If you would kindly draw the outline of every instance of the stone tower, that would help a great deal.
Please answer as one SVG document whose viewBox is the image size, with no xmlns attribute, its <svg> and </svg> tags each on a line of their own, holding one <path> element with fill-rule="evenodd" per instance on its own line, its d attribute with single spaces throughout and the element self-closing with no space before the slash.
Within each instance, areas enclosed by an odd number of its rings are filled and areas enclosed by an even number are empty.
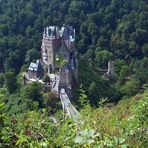
<svg viewBox="0 0 148 148">
<path fill-rule="evenodd" d="M 42 48 L 42 58 L 43 66 L 47 68 L 48 69 L 48 73 L 52 73 L 53 72 L 55 67 L 54 60 L 56 51 L 58 50 L 61 44 L 60 36 L 58 32 L 58 27 L 52 26 L 48 27 L 47 26 L 44 30 L 43 36 L 41 50 Z"/>
</svg>

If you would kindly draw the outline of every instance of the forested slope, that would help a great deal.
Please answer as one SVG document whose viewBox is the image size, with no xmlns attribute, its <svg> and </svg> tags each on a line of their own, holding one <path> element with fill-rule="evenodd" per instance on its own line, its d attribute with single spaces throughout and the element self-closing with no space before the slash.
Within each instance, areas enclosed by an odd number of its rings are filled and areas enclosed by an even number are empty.
<svg viewBox="0 0 148 148">
<path fill-rule="evenodd" d="M 50 25 L 55 25 L 70 24 L 76 28 L 77 42 L 77 46 L 81 54 L 87 51 L 94 53 L 93 59 L 97 55 L 98 51 L 106 50 L 112 53 L 116 58 L 120 58 L 124 59 L 128 62 L 132 59 L 141 59 L 146 56 L 148 45 L 148 34 L 147 30 L 148 26 L 148 6 L 146 0 L 136 0 L 132 1 L 128 0 L 89 0 L 85 1 L 79 0 L 49 0 L 51 1 L 43 0 L 39 1 L 31 0 L 0 0 L 0 58 L 1 62 L 3 61 L 7 70 L 11 68 L 19 69 L 24 62 L 25 59 L 29 61 L 33 58 L 36 58 L 33 48 L 39 51 L 40 49 L 43 27 Z M 31 51 L 27 54 L 26 56 L 27 51 Z M 16 64 L 20 66 L 17 68 Z"/>
<path fill-rule="evenodd" d="M 148 88 L 148 4 L 147 0 L 0 0 L 0 73 L 0 90 L 0 147 L 74 147 L 94 147 L 99 145 L 101 147 L 148 147 L 148 141 L 147 137 L 148 131 L 147 127 L 148 105 L 147 99 L 148 93 L 146 89 Z M 80 88 L 75 92 L 77 97 L 72 102 L 81 113 L 83 121 L 79 127 L 69 119 L 63 120 L 63 114 L 61 110 L 62 107 L 57 96 L 51 92 L 44 92 L 42 84 L 38 83 L 33 83 L 28 85 L 24 85 L 23 80 L 23 74 L 27 69 L 30 62 L 40 58 L 41 45 L 42 35 L 44 27 L 51 25 L 56 25 L 61 26 L 64 24 L 68 24 L 73 26 L 76 30 L 76 45 L 79 52 L 79 76 Z M 108 79 L 104 71 L 107 69 L 108 61 L 114 61 L 115 74 L 114 79 Z M 59 119 L 56 124 L 48 117 L 53 115 Z"/>
<path fill-rule="evenodd" d="M 77 42 L 77 47 L 80 54 L 83 54 L 83 58 L 82 63 L 80 57 L 80 83 L 82 83 L 85 89 L 89 91 L 88 95 L 96 100 L 102 97 L 109 97 L 113 100 L 117 100 L 124 95 L 132 95 L 136 93 L 138 88 L 148 81 L 148 57 L 147 59 L 148 51 L 148 7 L 147 0 L 136 0 L 132 1 L 128 0 L 64 0 L 42 0 L 38 1 L 34 0 L 0 0 L 0 72 L 4 66 L 6 72 L 11 71 L 15 72 L 15 74 L 19 73 L 22 65 L 27 64 L 31 61 L 40 57 L 40 50 L 43 28 L 49 25 L 55 25 L 70 24 L 76 28 Z M 107 63 L 110 59 L 115 61 L 115 79 L 112 83 L 102 79 L 103 74 L 95 70 L 98 68 L 107 69 Z M 86 72 L 85 66 L 91 69 Z M 133 88 L 135 86 L 133 91 L 129 90 Z"/>
<path fill-rule="evenodd" d="M 148 5 L 146 0 L 137 0 L 133 1 L 127 0 L 89 0 L 85 1 L 79 0 L 49 0 L 51 1 L 43 0 L 39 1 L 33 0 L 0 0 L 0 72 L 4 66 L 6 72 L 10 71 L 16 74 L 20 72 L 22 65 L 27 64 L 31 61 L 40 57 L 40 50 L 43 28 L 48 25 L 57 25 L 61 26 L 64 24 L 69 24 L 75 27 L 77 38 L 76 37 L 78 51 L 84 57 L 80 56 L 80 66 L 79 75 L 80 83 L 82 83 L 84 88 L 87 92 L 88 96 L 93 99 L 92 103 L 97 103 L 98 99 L 106 97 L 113 101 L 118 100 L 124 95 L 130 96 L 136 93 L 140 87 L 148 81 L 148 60 L 147 56 L 148 46 Z M 96 70 L 98 68 L 107 69 L 107 63 L 110 59 L 115 61 L 115 79 L 111 82 L 105 80 L 104 75 Z M 3 83 L 3 80 L 0 81 Z M 3 76 L 0 77 L 2 79 Z"/>
</svg>

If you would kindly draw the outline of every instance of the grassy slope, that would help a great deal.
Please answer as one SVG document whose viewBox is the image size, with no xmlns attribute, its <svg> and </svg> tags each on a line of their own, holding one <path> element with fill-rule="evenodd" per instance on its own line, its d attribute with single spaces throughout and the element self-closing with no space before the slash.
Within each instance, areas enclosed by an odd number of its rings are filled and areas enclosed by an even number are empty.
<svg viewBox="0 0 148 148">
<path fill-rule="evenodd" d="M 49 116 L 45 110 L 41 111 L 36 110 L 26 113 L 25 118 L 13 117 L 15 118 L 9 117 L 4 117 L 4 127 L 2 127 L 2 135 L 3 139 L 2 144 L 0 143 L 0 147 L 4 147 L 9 145 L 11 147 L 13 141 L 15 140 L 13 148 L 18 146 L 22 147 L 22 145 L 28 146 L 32 145 L 35 147 L 40 147 L 44 143 L 50 147 L 67 147 L 65 146 L 74 147 L 98 147 L 98 144 L 102 148 L 106 147 L 113 148 L 119 147 L 124 148 L 126 144 L 129 147 L 135 148 L 139 147 L 146 148 L 148 147 L 148 126 L 147 128 L 148 122 L 148 90 L 143 93 L 144 94 L 139 94 L 132 98 L 122 100 L 115 106 L 110 107 L 110 108 L 106 105 L 102 105 L 102 107 L 97 108 L 93 108 L 88 105 L 84 106 L 84 109 L 81 110 L 82 120 L 84 124 L 80 124 L 80 126 L 75 125 L 69 120 L 64 121 L 59 120 L 57 124 L 50 122 Z M 81 143 L 76 143 L 75 140 L 76 137 L 79 136 L 79 131 L 85 131 L 85 144 L 81 140 Z M 95 136 L 86 136 L 86 130 L 91 131 L 93 129 Z M 93 143 L 89 144 L 88 143 L 91 138 Z M 43 135 L 38 139 L 37 135 Z M 62 112 L 60 116 L 62 120 Z M 98 132 L 100 136 L 96 136 Z M 8 122 L 6 119 L 8 118 Z"/>
<path fill-rule="evenodd" d="M 128 145 L 133 147 L 144 146 L 142 147 L 148 146 L 148 127 L 147 129 L 148 121 L 148 90 L 142 94 L 138 94 L 134 97 L 130 99 L 122 100 L 115 106 L 108 108 L 110 107 L 105 106 L 105 105 L 99 108 L 95 109 L 88 108 L 81 111 L 85 118 L 84 120 L 88 123 L 87 124 L 89 129 L 94 129 L 94 130 L 99 132 L 102 136 L 103 137 L 105 136 L 111 139 L 114 137 L 122 137 L 125 141 L 124 143 L 128 144 Z M 86 110 L 89 110 L 89 115 L 88 113 Z"/>
</svg>

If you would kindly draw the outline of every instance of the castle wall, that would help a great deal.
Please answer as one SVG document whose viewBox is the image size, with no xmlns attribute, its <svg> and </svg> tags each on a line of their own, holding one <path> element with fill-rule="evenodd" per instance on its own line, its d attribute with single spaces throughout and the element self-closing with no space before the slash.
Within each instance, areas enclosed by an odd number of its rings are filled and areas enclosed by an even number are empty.
<svg viewBox="0 0 148 148">
<path fill-rule="evenodd" d="M 37 79 L 38 77 L 37 71 L 34 71 L 28 70 L 28 74 L 30 79 Z"/>
<path fill-rule="evenodd" d="M 45 37 L 44 39 L 43 37 L 42 44 L 42 57 L 43 63 L 48 67 L 46 68 L 54 70 L 55 66 L 55 54 L 56 52 L 59 48 L 61 44 L 61 43 L 60 39 L 52 39 Z M 46 58 L 44 58 L 44 55 L 46 55 Z"/>
<path fill-rule="evenodd" d="M 62 88 L 64 88 L 70 99 L 73 99 L 73 89 L 74 85 L 73 87 L 73 81 L 75 81 L 73 78 L 72 73 L 68 70 L 64 68 L 60 71 L 60 79 L 59 86 L 59 90 Z"/>
</svg>

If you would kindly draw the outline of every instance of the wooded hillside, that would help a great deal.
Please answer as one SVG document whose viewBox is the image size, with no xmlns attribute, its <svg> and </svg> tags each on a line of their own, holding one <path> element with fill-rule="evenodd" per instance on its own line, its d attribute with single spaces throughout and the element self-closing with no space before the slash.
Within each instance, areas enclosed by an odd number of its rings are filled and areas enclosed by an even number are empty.
<svg viewBox="0 0 148 148">
<path fill-rule="evenodd" d="M 134 63 L 135 61 L 143 59 L 147 55 L 148 45 L 148 9 L 147 0 L 136 0 L 132 1 L 128 0 L 61 0 L 42 0 L 38 1 L 34 0 L 0 0 L 0 61 L 4 63 L 6 70 L 13 68 L 18 72 L 25 61 L 27 62 L 40 56 L 35 52 L 40 50 L 43 28 L 49 25 L 55 25 L 70 24 L 76 28 L 77 42 L 77 46 L 81 54 L 87 52 L 88 56 L 95 60 L 99 59 L 98 58 L 99 52 L 104 51 L 108 52 L 113 55 L 115 59 L 119 58 L 125 60 L 129 65 L 132 59 Z"/>
</svg>

